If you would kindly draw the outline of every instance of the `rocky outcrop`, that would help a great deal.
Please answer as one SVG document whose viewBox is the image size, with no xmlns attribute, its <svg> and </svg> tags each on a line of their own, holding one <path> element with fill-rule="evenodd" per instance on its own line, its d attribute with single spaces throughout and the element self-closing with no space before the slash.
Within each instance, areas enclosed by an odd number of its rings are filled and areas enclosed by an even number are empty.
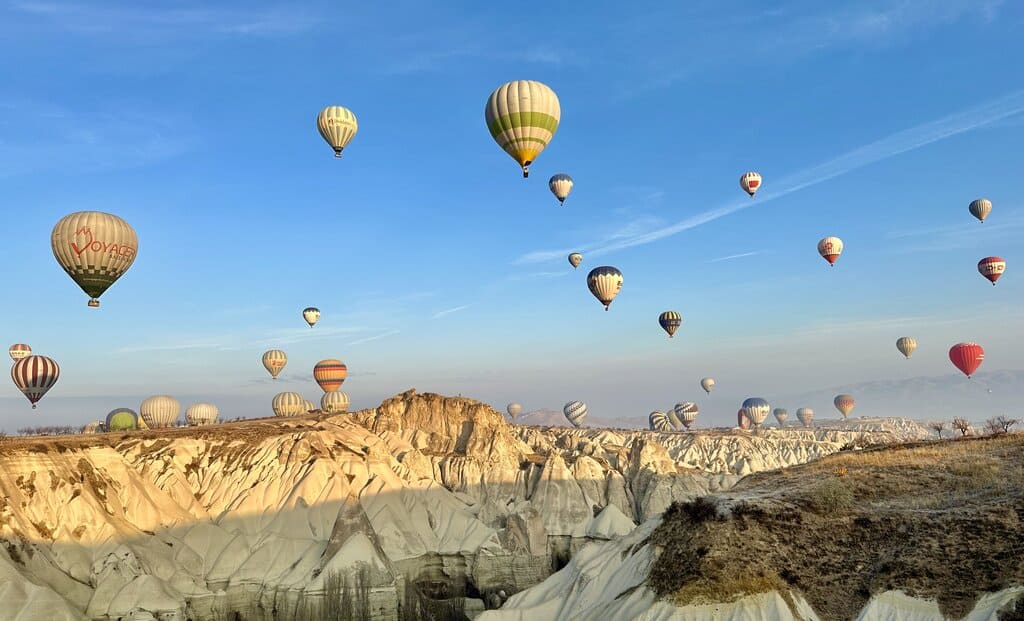
<svg viewBox="0 0 1024 621">
<path fill-rule="evenodd" d="M 882 431 L 709 432 L 662 434 L 636 430 L 552 429 L 511 426 L 491 407 L 473 400 L 407 391 L 370 410 L 348 414 L 248 421 L 198 428 L 6 441 L 0 459 L 0 587 L 17 619 L 225 619 L 236 613 L 246 620 L 311 618 L 312 610 L 341 593 L 373 619 L 442 617 L 446 609 L 472 615 L 546 579 L 590 541 L 619 539 L 675 502 L 731 487 L 742 475 L 814 459 L 855 442 L 892 441 L 893 435 Z"/>
</svg>

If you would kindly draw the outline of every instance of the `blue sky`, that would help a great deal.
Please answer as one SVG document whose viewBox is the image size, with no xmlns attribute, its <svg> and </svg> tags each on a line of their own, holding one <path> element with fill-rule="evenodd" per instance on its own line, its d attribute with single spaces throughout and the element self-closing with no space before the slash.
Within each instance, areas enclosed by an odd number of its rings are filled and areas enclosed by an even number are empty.
<svg viewBox="0 0 1024 621">
<path fill-rule="evenodd" d="M 893 342 L 905 333 L 919 339 L 913 374 L 957 380 L 945 352 L 956 341 L 976 340 L 986 347 L 985 371 L 1024 369 L 1023 287 L 1015 276 L 1024 212 L 1018 189 L 1024 124 L 1023 9 L 1014 2 L 879 0 L 870 2 L 715 3 L 704 8 L 667 8 L 661 3 L 519 3 L 513 12 L 503 5 L 397 3 L 386 9 L 356 4 L 6 2 L 0 9 L 0 189 L 9 261 L 0 321 L 7 342 L 25 342 L 62 363 L 62 378 L 34 413 L 12 385 L 0 397 L 0 425 L 12 430 L 27 420 L 86 421 L 152 393 L 216 401 L 226 416 L 264 416 L 276 390 L 297 390 L 318 401 L 310 369 L 319 358 L 338 357 L 351 368 L 345 388 L 358 408 L 408 388 L 470 396 L 499 405 L 518 399 L 528 411 L 582 398 L 595 415 L 645 418 L 648 411 L 699 397 L 698 378 L 715 375 L 721 398 L 702 412 L 703 424 L 726 424 L 745 396 L 810 392 L 909 373 Z M 113 212 L 130 221 L 141 239 L 137 261 L 94 310 L 55 263 L 47 240 L 53 224 L 66 213 L 89 209 Z M 538 79 L 557 91 L 563 112 L 559 132 L 525 179 L 486 132 L 482 107 L 494 87 L 512 79 Z M 315 130 L 315 113 L 332 103 L 356 113 L 360 131 L 338 162 Z M 586 289 L 586 271 L 605 263 L 623 270 L 625 286 L 607 314 Z M 993 288 L 974 269 L 979 258 L 994 254 L 1008 259 L 1008 274 Z M 271 382 L 259 362 L 263 350 L 283 348 L 291 358 L 280 381 Z M 577 185 L 562 209 L 548 191 L 545 180 L 557 171 L 571 174 Z M 833 270 L 815 253 L 817 240 L 840 235 L 847 247 Z M 764 175 L 764 189 L 751 201 L 738 188 L 738 175 L 753 168 Z M 670 342 L 655 321 L 668 308 L 680 311 L 685 323 Z M 983 195 L 996 205 L 985 225 L 968 215 L 967 203 Z M 322 308 L 322 322 L 310 331 L 299 314 L 308 304 Z M 564 256 L 575 249 L 586 258 L 574 273 Z"/>
</svg>

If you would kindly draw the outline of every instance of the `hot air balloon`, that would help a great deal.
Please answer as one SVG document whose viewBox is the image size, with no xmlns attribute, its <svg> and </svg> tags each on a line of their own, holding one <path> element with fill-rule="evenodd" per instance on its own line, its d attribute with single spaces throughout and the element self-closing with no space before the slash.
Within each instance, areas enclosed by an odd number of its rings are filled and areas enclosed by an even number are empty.
<svg viewBox="0 0 1024 621">
<path fill-rule="evenodd" d="M 917 342 L 914 338 L 905 336 L 897 339 L 896 345 L 899 351 L 908 359 L 909 359 L 917 346 Z"/>
<path fill-rule="evenodd" d="M 299 394 L 295 392 L 283 392 L 276 394 L 272 401 L 272 408 L 276 416 L 281 417 L 292 417 L 301 415 L 307 413 L 306 406 L 306 400 Z"/>
<path fill-rule="evenodd" d="M 217 422 L 219 411 L 216 405 L 208 403 L 196 403 L 189 406 L 185 412 L 185 419 L 189 426 L 196 426 L 211 425 Z"/>
<path fill-rule="evenodd" d="M 676 417 L 685 429 L 690 429 L 691 426 L 695 421 L 699 413 L 699 409 L 696 403 L 690 402 L 684 402 L 680 403 L 677 403 L 672 410 Z"/>
<path fill-rule="evenodd" d="M 136 257 L 138 240 L 135 232 L 127 222 L 115 215 L 94 211 L 83 211 L 69 214 L 57 222 L 51 233 L 51 247 L 56 260 L 66 272 L 90 298 L 87 306 L 98 307 L 100 296 L 129 269 Z"/>
<path fill-rule="evenodd" d="M 969 204 L 969 212 L 981 222 L 985 220 L 991 211 L 992 207 L 992 204 L 990 200 L 983 198 L 974 200 Z"/>
<path fill-rule="evenodd" d="M 285 366 L 287 362 L 287 356 L 283 351 L 275 349 L 269 350 L 262 355 L 262 362 L 267 371 L 271 374 L 272 378 L 276 379 L 278 375 Z"/>
<path fill-rule="evenodd" d="M 31 348 L 29 345 L 21 343 L 11 344 L 9 350 L 9 354 L 12 360 L 16 362 L 31 355 Z"/>
<path fill-rule="evenodd" d="M 492 137 L 498 145 L 521 165 L 524 179 L 528 177 L 530 165 L 547 145 L 556 133 L 560 119 L 560 105 L 557 96 L 548 86 L 536 81 L 520 80 L 507 83 L 499 87 L 489 96 L 485 109 L 485 119 Z"/>
<path fill-rule="evenodd" d="M 506 408 L 507 412 L 512 420 L 515 420 L 522 411 L 522 406 L 518 403 L 509 403 Z"/>
<path fill-rule="evenodd" d="M 120 432 L 138 429 L 138 414 L 133 410 L 126 408 L 118 408 L 109 412 L 105 420 L 105 426 L 108 432 Z"/>
<path fill-rule="evenodd" d="M 683 428 L 683 424 L 676 414 L 673 408 L 671 407 L 667 409 L 665 413 L 670 425 L 674 430 L 678 431 Z"/>
<path fill-rule="evenodd" d="M 302 314 L 304 319 L 308 324 L 312 328 L 318 321 L 321 314 L 319 309 L 314 307 L 308 307 L 303 310 Z"/>
<path fill-rule="evenodd" d="M 984 358 L 984 351 L 981 345 L 973 342 L 961 342 L 951 347 L 949 351 L 949 358 L 954 365 L 969 378 L 972 376 L 981 364 Z"/>
<path fill-rule="evenodd" d="M 777 421 L 780 428 L 783 427 L 785 422 L 788 418 L 788 410 L 781 408 L 776 408 L 773 412 L 774 417 Z"/>
<path fill-rule="evenodd" d="M 317 126 L 320 134 L 327 143 L 334 149 L 336 159 L 342 157 L 342 152 L 358 131 L 358 124 L 355 116 L 349 109 L 339 106 L 327 106 L 319 113 L 317 119 Z"/>
<path fill-rule="evenodd" d="M 826 237 L 819 241 L 817 246 L 819 254 L 833 266 L 839 257 L 843 250 L 843 243 L 841 239 L 837 237 Z"/>
<path fill-rule="evenodd" d="M 700 380 L 700 384 L 707 394 L 711 394 L 710 393 L 715 385 L 715 380 L 710 377 L 706 377 Z"/>
<path fill-rule="evenodd" d="M 980 260 L 977 267 L 980 274 L 990 281 L 994 286 L 1005 270 L 1006 264 L 1002 258 L 993 256 L 984 258 Z"/>
<path fill-rule="evenodd" d="M 564 205 L 564 201 L 571 192 L 573 185 L 573 179 L 567 174 L 560 173 L 553 176 L 549 179 L 549 188 L 559 201 L 560 205 Z"/>
<path fill-rule="evenodd" d="M 737 411 L 737 426 L 741 429 L 748 429 L 752 426 L 752 422 L 748 414 L 745 409 L 742 408 Z"/>
<path fill-rule="evenodd" d="M 325 412 L 333 414 L 346 412 L 349 406 L 349 397 L 345 392 L 340 391 L 325 392 L 321 399 L 321 409 Z"/>
<path fill-rule="evenodd" d="M 28 399 L 32 405 L 32 409 L 36 409 L 36 404 L 58 380 L 60 375 L 60 368 L 56 361 L 46 356 L 31 355 L 14 362 L 11 371 L 11 377 L 15 385 Z"/>
<path fill-rule="evenodd" d="M 568 255 L 568 260 L 574 269 L 578 267 L 582 263 L 583 259 L 583 254 L 575 252 Z"/>
<path fill-rule="evenodd" d="M 582 401 L 572 401 L 565 404 L 563 411 L 565 418 L 575 427 L 580 427 L 587 414 L 587 407 Z"/>
<path fill-rule="evenodd" d="M 814 417 L 814 413 L 812 409 L 807 407 L 803 407 L 796 410 L 796 415 L 799 421 L 806 427 L 811 427 Z"/>
<path fill-rule="evenodd" d="M 760 427 L 768 415 L 771 409 L 769 403 L 763 398 L 752 397 L 747 399 L 742 403 L 742 407 L 746 412 L 751 421 L 755 427 Z"/>
<path fill-rule="evenodd" d="M 317 363 L 313 370 L 313 377 L 324 392 L 330 392 L 338 390 L 345 380 L 347 375 L 347 366 L 339 360 L 335 359 L 325 359 Z"/>
<path fill-rule="evenodd" d="M 311 401 L 305 398 L 304 402 L 304 406 L 305 412 L 312 412 L 316 410 L 316 405 Z"/>
<path fill-rule="evenodd" d="M 588 275 L 587 280 L 588 287 L 593 295 L 604 305 L 606 311 L 621 289 L 623 284 L 623 274 L 616 268 L 608 266 L 602 266 L 593 269 Z"/>
<path fill-rule="evenodd" d="M 846 394 L 839 394 L 834 399 L 834 405 L 843 416 L 844 420 L 855 407 L 855 400 L 853 396 Z"/>
<path fill-rule="evenodd" d="M 740 187 L 752 198 L 758 189 L 760 188 L 762 179 L 760 174 L 756 172 L 747 172 L 740 176 Z"/>
<path fill-rule="evenodd" d="M 675 311 L 665 311 L 660 314 L 658 320 L 659 324 L 671 339 L 681 324 L 682 320 L 681 314 Z"/>
<path fill-rule="evenodd" d="M 665 412 L 659 411 L 650 412 L 649 419 L 649 426 L 652 431 L 664 432 L 668 432 L 672 431 L 672 426 Z"/>
<path fill-rule="evenodd" d="M 167 395 L 158 395 L 147 398 L 143 401 L 140 407 L 140 415 L 150 429 L 154 429 L 172 427 L 176 421 L 181 411 L 181 406 L 177 399 Z"/>
</svg>

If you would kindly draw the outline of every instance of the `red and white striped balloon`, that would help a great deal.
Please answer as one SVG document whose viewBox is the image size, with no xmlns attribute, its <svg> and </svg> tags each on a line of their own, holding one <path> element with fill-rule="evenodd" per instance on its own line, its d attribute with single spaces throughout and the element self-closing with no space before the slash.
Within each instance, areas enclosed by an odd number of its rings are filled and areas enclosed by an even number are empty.
<svg viewBox="0 0 1024 621">
<path fill-rule="evenodd" d="M 11 376 L 14 383 L 32 403 L 32 408 L 36 409 L 36 404 L 59 379 L 60 367 L 53 359 L 45 356 L 31 355 L 15 362 L 11 371 Z"/>
<path fill-rule="evenodd" d="M 1005 270 L 1006 264 L 1002 258 L 994 256 L 981 259 L 977 266 L 979 273 L 995 285 L 997 280 L 1001 277 Z"/>
</svg>

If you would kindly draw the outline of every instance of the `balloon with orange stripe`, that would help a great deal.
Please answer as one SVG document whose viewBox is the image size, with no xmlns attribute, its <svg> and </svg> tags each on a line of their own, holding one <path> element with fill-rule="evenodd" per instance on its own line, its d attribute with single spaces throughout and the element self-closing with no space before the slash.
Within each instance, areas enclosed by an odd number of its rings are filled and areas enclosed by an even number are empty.
<svg viewBox="0 0 1024 621">
<path fill-rule="evenodd" d="M 327 359 L 319 361 L 314 367 L 313 372 L 314 378 L 324 392 L 330 392 L 337 391 L 344 382 L 347 376 L 347 367 L 342 361 L 335 359 Z"/>
</svg>

